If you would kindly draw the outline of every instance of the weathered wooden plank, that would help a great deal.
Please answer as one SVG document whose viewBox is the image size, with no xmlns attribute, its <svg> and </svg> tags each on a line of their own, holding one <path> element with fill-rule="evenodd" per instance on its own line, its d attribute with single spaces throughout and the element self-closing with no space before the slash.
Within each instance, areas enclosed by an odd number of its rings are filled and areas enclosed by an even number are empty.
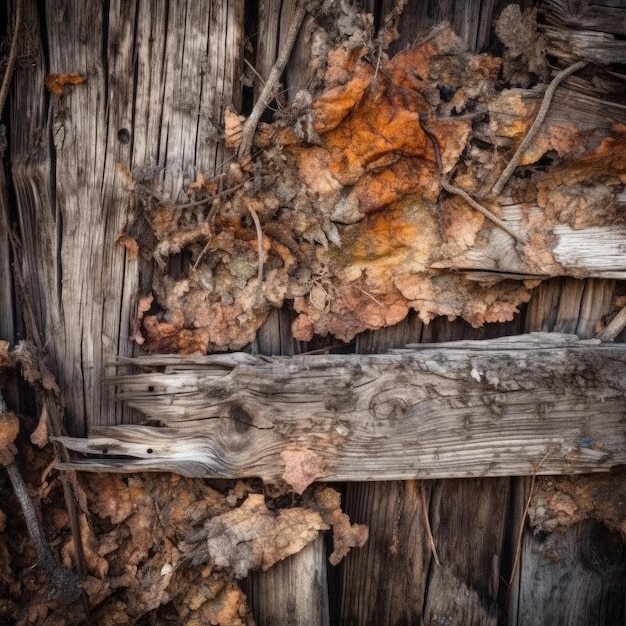
<svg viewBox="0 0 626 626">
<path fill-rule="evenodd" d="M 605 626 L 624 623 L 625 599 L 623 582 L 626 571 L 623 555 L 623 544 L 621 538 L 600 524 L 588 521 L 569 529 L 566 533 L 554 532 L 539 541 L 528 532 L 525 537 L 521 569 L 521 593 L 517 626 Z"/>
<path fill-rule="evenodd" d="M 351 518 L 367 525 L 369 529 L 369 540 L 360 550 L 349 553 L 344 564 L 341 607 L 342 623 L 377 626 L 384 624 L 419 624 L 423 609 L 423 601 L 430 565 L 434 566 L 425 533 L 421 489 L 431 490 L 426 484 L 418 481 L 392 481 L 350 484 L 346 486 L 345 509 Z"/>
<path fill-rule="evenodd" d="M 132 355 L 134 348 L 129 338 L 139 289 L 139 259 L 116 243 L 120 235 L 128 231 L 140 240 L 137 230 L 142 221 L 131 192 L 133 182 L 174 200 L 185 196 L 184 189 L 201 171 L 208 177 L 219 171 L 224 155 L 218 129 L 222 127 L 224 109 L 240 104 L 240 77 L 243 40 L 243 0 L 231 2 L 187 3 L 88 2 L 69 7 L 63 2 L 25 2 L 25 27 L 31 36 L 22 40 L 21 58 L 30 60 L 17 68 L 11 102 L 12 110 L 21 112 L 11 118 L 11 161 L 20 230 L 24 246 L 22 265 L 55 376 L 66 404 L 68 428 L 75 434 L 85 433 L 87 424 L 116 424 L 129 418 L 122 406 L 115 404 L 112 390 L 101 386 L 106 364 L 119 355 Z M 46 94 L 43 85 L 46 73 L 78 72 L 86 81 L 57 95 Z M 47 59 L 44 53 L 38 25 L 46 24 Z"/>
<path fill-rule="evenodd" d="M 3 294 L 0 298 L 0 338 L 12 342 L 16 339 L 15 330 L 15 317 L 13 293 L 13 283 L 12 279 L 9 238 L 8 207 L 8 192 L 4 167 L 0 171 L 0 294 Z M 0 154 L 3 149 L 0 145 Z"/>
<path fill-rule="evenodd" d="M 298 553 L 276 564 L 266 572 L 255 572 L 249 579 L 248 592 L 251 607 L 257 626 L 276 626 L 282 624 L 309 624 L 317 626 L 327 626 L 329 621 L 328 590 L 326 580 L 327 558 L 323 534 Z"/>
<path fill-rule="evenodd" d="M 170 470 L 188 475 L 229 477 L 258 476 L 270 482 L 282 479 L 301 487 L 315 480 L 380 480 L 384 479 L 521 475 L 532 473 L 572 473 L 607 469 L 626 460 L 623 401 L 626 384 L 626 350 L 619 345 L 562 344 L 556 336 L 541 348 L 503 350 L 501 338 L 496 349 L 423 349 L 409 353 L 365 356 L 347 355 L 260 358 L 241 353 L 193 358 L 194 370 L 181 357 L 179 369 L 171 358 L 145 357 L 134 361 L 147 367 L 169 361 L 166 371 L 117 377 L 118 397 L 166 428 L 144 426 L 103 429 L 88 439 L 66 438 L 65 444 L 80 452 L 103 454 L 104 459 L 80 462 L 82 469 L 127 471 Z M 137 457 L 133 461 L 109 458 L 114 453 Z"/>
<path fill-rule="evenodd" d="M 428 624 L 444 623 L 453 626 L 497 626 L 499 617 L 498 602 L 500 583 L 500 562 L 508 505 L 510 482 L 507 478 L 482 480 L 440 481 L 436 484 L 431 502 L 431 517 L 432 531 L 436 541 L 441 567 L 431 566 L 428 589 L 424 609 L 424 622 Z"/>
<path fill-rule="evenodd" d="M 622 623 L 624 612 L 624 581 L 623 564 L 612 535 L 600 526 L 590 523 L 546 536 L 538 535 L 527 526 L 524 511 L 530 493 L 531 479 L 514 478 L 511 514 L 508 521 L 510 549 L 507 565 L 501 576 L 507 581 L 516 558 L 519 529 L 523 529 L 522 544 L 514 578 L 506 595 L 508 622 L 511 626 L 561 624 L 605 626 Z M 591 337 L 596 334 L 603 319 L 611 310 L 615 285 L 614 281 L 593 279 L 581 281 L 570 279 L 555 279 L 542 284 L 529 304 L 526 313 L 526 330 L 560 330 L 566 332 L 576 332 L 582 337 Z M 620 558 L 619 563 L 608 555 Z"/>
</svg>

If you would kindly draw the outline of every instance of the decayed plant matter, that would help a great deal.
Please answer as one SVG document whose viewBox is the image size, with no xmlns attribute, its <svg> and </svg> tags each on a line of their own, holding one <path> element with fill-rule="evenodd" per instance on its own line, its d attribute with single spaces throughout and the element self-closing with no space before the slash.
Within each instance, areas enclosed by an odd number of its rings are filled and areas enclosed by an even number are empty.
<svg viewBox="0 0 626 626">
<path fill-rule="evenodd" d="M 251 340 L 271 309 L 291 300 L 298 315 L 291 330 L 300 341 L 330 333 L 347 342 L 361 331 L 396 324 L 414 308 L 425 323 L 440 315 L 463 318 L 473 325 L 511 320 L 541 276 L 563 273 L 552 252 L 553 226 L 559 222 L 577 229 L 617 219 L 614 188 L 624 167 L 623 127 L 583 129 L 566 120 L 546 124 L 518 160 L 521 166 L 535 163 L 550 151 L 552 167 L 539 167 L 511 179 L 501 191 L 496 182 L 535 119 L 541 103 L 523 101 L 521 89 L 497 90 L 502 58 L 470 54 L 447 25 L 440 26 L 422 42 L 388 60 L 373 60 L 364 37 L 352 37 L 325 50 L 323 80 L 317 96 L 301 91 L 273 124 L 259 124 L 249 159 L 231 163 L 225 176 L 207 181 L 201 175 L 188 191 L 200 199 L 179 207 L 148 195 L 143 205 L 156 242 L 141 252 L 158 263 L 152 294 L 140 300 L 136 337 L 149 351 L 186 353 L 240 348 Z M 226 146 L 238 148 L 244 119 L 230 112 L 225 119 Z M 187 270 L 175 278 L 165 271 L 167 257 L 182 252 L 190 259 Z M 497 226 L 504 204 L 517 205 L 518 223 L 507 230 Z M 470 280 L 458 270 L 491 269 L 485 280 Z M 476 253 L 490 259 L 491 267 L 482 268 Z M 474 199 L 486 210 L 481 214 L 466 199 Z M 501 193 L 489 195 L 495 184 Z"/>
</svg>

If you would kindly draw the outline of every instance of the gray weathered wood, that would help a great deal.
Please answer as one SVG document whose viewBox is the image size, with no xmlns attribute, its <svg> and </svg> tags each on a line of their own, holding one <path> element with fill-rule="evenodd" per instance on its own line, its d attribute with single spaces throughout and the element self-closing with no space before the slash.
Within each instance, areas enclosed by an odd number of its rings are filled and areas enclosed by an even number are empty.
<svg viewBox="0 0 626 626">
<path fill-rule="evenodd" d="M 452 626 L 496 626 L 498 622 L 498 600 L 500 585 L 501 553 L 506 524 L 510 483 L 508 478 L 482 480 L 438 481 L 431 500 L 431 523 L 438 550 L 441 566 L 432 565 L 424 608 L 424 623 L 429 624 L 448 624 Z"/>
<path fill-rule="evenodd" d="M 502 575 L 505 580 L 509 579 L 520 527 L 524 530 L 520 556 L 514 579 L 506 595 L 508 603 L 508 625 L 513 626 L 583 625 L 606 626 L 624 623 L 625 578 L 617 538 L 601 526 L 588 522 L 545 537 L 536 535 L 527 525 L 523 512 L 530 493 L 531 479 L 513 478 L 512 504 L 507 522 L 510 536 L 510 561 Z M 526 313 L 526 330 L 555 330 L 563 332 L 576 332 L 582 337 L 591 337 L 597 333 L 604 317 L 612 310 L 612 299 L 615 293 L 615 281 L 593 279 L 578 281 L 571 279 L 555 279 L 542 284 L 529 304 Z"/>
<path fill-rule="evenodd" d="M 349 480 L 522 475 L 535 473 L 573 473 L 607 469 L 626 460 L 624 393 L 626 389 L 626 351 L 622 346 L 571 342 L 571 338 L 547 335 L 541 348 L 519 349 L 520 337 L 515 338 L 513 350 L 503 348 L 504 339 L 496 340 L 495 349 L 452 348 L 422 349 L 409 353 L 365 356 L 345 355 L 261 358 L 242 353 L 184 358 L 165 355 L 135 359 L 136 364 L 151 367 L 167 364 L 165 371 L 117 377 L 111 381 L 118 385 L 118 397 L 165 427 L 114 427 L 101 430 L 88 439 L 66 438 L 63 443 L 77 451 L 105 455 L 100 460 L 92 459 L 75 464 L 82 469 L 127 471 L 170 470 L 187 475 L 227 477 L 258 476 L 270 482 L 282 478 L 287 456 L 295 454 L 293 463 L 308 465 L 301 480 L 317 478 L 336 481 Z M 137 460 L 114 459 L 115 454 L 129 455 Z"/>
<path fill-rule="evenodd" d="M 349 553 L 344 566 L 341 605 L 342 623 L 377 626 L 381 624 L 419 624 L 423 611 L 423 601 L 428 579 L 429 567 L 435 567 L 425 533 L 421 490 L 426 489 L 430 494 L 430 485 L 416 481 L 391 481 L 351 484 L 346 486 L 345 507 L 351 518 L 369 527 L 369 538 L 366 545 Z"/>
<path fill-rule="evenodd" d="M 265 572 L 254 573 L 249 579 L 248 594 L 257 626 L 276 626 L 284 624 L 309 624 L 313 626 L 325 626 L 329 625 L 328 590 L 326 580 L 327 558 L 323 534 L 298 553 L 278 563 Z"/>
<path fill-rule="evenodd" d="M 521 594 L 516 626 L 574 626 L 619 625 L 624 624 L 624 614 L 626 606 L 623 581 L 626 574 L 621 538 L 601 525 L 588 520 L 571 528 L 566 532 L 553 532 L 541 541 L 532 537 L 532 533 L 526 533 L 521 568 Z"/>
<path fill-rule="evenodd" d="M 174 200 L 185 197 L 184 186 L 194 181 L 199 171 L 211 177 L 225 157 L 219 135 L 226 106 L 239 106 L 243 40 L 243 0 L 171 3 L 166 0 L 150 3 L 123 2 L 45 3 L 25 2 L 25 37 L 21 41 L 20 59 L 12 89 L 11 148 L 11 168 L 24 251 L 21 263 L 53 370 L 64 400 L 69 430 L 77 435 L 85 432 L 88 424 L 113 424 L 130 418 L 114 401 L 112 389 L 100 385 L 107 363 L 119 355 L 132 355 L 134 348 L 129 338 L 140 281 L 138 274 L 139 262 L 115 242 L 127 228 L 136 229 L 141 222 L 132 195 L 133 176 Z M 86 82 L 66 88 L 61 96 L 48 95 L 43 86 L 46 73 L 78 72 Z M 43 55 L 42 36 L 48 41 L 48 59 Z M 40 24 L 46 24 L 47 33 L 40 33 Z"/>
</svg>

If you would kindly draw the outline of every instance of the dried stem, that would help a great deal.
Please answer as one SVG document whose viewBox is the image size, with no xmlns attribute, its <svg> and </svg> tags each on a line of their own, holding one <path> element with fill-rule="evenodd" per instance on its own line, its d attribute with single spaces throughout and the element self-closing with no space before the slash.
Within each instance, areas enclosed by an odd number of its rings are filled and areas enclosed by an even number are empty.
<svg viewBox="0 0 626 626">
<path fill-rule="evenodd" d="M 249 157 L 253 139 L 257 126 L 264 111 L 274 96 L 278 86 L 280 78 L 288 61 L 306 13 L 305 1 L 301 0 L 298 4 L 290 25 L 282 48 L 271 70 L 268 78 L 250 115 L 243 126 L 242 139 L 238 151 L 238 157 L 241 162 L 247 161 Z"/>
<path fill-rule="evenodd" d="M 529 494 L 525 506 L 522 516 L 516 544 L 516 550 L 512 569 L 508 584 L 510 588 L 516 573 L 520 561 L 525 522 L 533 495 L 537 475 L 542 465 L 550 454 L 552 450 L 548 450 L 544 456 L 537 465 L 532 476 Z"/>
<path fill-rule="evenodd" d="M 424 482 L 420 481 L 420 492 L 423 521 L 426 532 L 429 545 L 434 559 L 437 566 L 441 566 L 430 524 L 425 494 Z"/>
<path fill-rule="evenodd" d="M 440 183 L 443 189 L 449 193 L 459 196 L 489 220 L 507 233 L 520 243 L 525 244 L 528 242 L 527 238 L 523 235 L 517 233 L 513 230 L 502 220 L 475 200 L 465 191 L 449 183 L 444 174 L 440 150 L 437 139 L 424 123 L 424 119 L 420 115 L 420 126 L 432 144 L 437 168 L 440 178 Z"/>
<path fill-rule="evenodd" d="M 48 574 L 53 590 L 52 594 L 55 599 L 62 599 L 68 602 L 73 602 L 81 596 L 82 591 L 78 585 L 79 577 L 73 572 L 63 567 L 48 546 L 44 531 L 38 517 L 26 484 L 15 462 L 11 462 L 5 466 L 11 482 L 13 489 L 22 509 L 29 534 L 36 550 L 38 563 Z M 0 393 L 0 416 L 8 410 Z"/>
<path fill-rule="evenodd" d="M 471 197 L 468 193 L 461 189 L 448 183 L 444 178 L 441 182 L 443 189 L 462 198 L 475 209 L 492 222 L 510 235 L 517 241 L 522 244 L 528 243 L 528 238 L 523 234 L 517 233 L 512 229 L 502 220 Z"/>
<path fill-rule="evenodd" d="M 258 294 L 261 295 L 263 276 L 263 234 L 260 222 L 257 214 L 255 210 L 248 206 L 248 210 L 255 225 L 257 237 L 258 255 Z"/>
<path fill-rule="evenodd" d="M 15 5 L 15 21 L 7 64 L 0 89 L 0 114 L 2 113 L 8 94 L 17 57 L 19 34 L 22 22 L 23 4 L 22 0 L 16 0 Z"/>
<path fill-rule="evenodd" d="M 519 162 L 523 154 L 539 132 L 541 126 L 547 114 L 557 86 L 568 76 L 588 65 L 583 61 L 579 61 L 558 73 L 554 78 L 546 90 L 543 100 L 534 122 L 513 156 L 489 193 L 489 197 L 494 197 L 500 194 L 505 185 L 508 181 Z"/>
</svg>

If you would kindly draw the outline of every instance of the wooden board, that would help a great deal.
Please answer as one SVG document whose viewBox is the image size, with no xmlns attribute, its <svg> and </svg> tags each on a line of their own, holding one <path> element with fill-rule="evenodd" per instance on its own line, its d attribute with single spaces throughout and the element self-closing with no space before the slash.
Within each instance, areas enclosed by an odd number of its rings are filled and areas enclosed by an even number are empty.
<svg viewBox="0 0 626 626">
<path fill-rule="evenodd" d="M 164 0 L 154 3 L 88 2 L 69 7 L 57 1 L 38 6 L 33 2 L 25 2 L 24 31 L 30 35 L 20 40 L 20 57 L 11 92 L 12 121 L 11 132 L 11 171 L 24 252 L 20 260 L 41 332 L 45 337 L 50 363 L 65 402 L 67 427 L 74 434 L 85 434 L 88 424 L 111 424 L 129 420 L 129 414 L 115 404 L 112 390 L 100 384 L 107 362 L 136 349 L 130 339 L 139 291 L 151 288 L 151 265 L 116 242 L 126 232 L 145 244 L 144 221 L 131 193 L 135 185 L 147 186 L 171 202 L 187 197 L 184 187 L 201 171 L 208 177 L 220 169 L 225 153 L 219 137 L 226 106 L 239 106 L 243 40 L 243 2 L 171 3 Z M 57 97 L 44 89 L 45 74 L 77 72 L 86 80 L 82 84 L 68 87 Z M 145 271 L 140 284 L 139 267 Z"/>
<path fill-rule="evenodd" d="M 572 473 L 607 469 L 626 460 L 623 401 L 626 382 L 626 351 L 623 347 L 582 342 L 571 336 L 537 334 L 478 342 L 432 345 L 385 355 L 340 355 L 261 358 L 242 353 L 194 357 L 158 356 L 138 358 L 131 362 L 150 368 L 165 367 L 164 371 L 117 377 L 118 397 L 166 428 L 145 426 L 105 428 L 88 439 L 67 438 L 62 441 L 71 449 L 104 456 L 75 464 L 83 469 L 124 471 L 169 470 L 187 475 L 229 478 L 257 476 L 274 483 L 282 478 L 300 491 L 316 478 L 330 481 L 517 475 L 540 473 Z M 113 455 L 129 455 L 137 460 L 117 459 Z"/>
</svg>

